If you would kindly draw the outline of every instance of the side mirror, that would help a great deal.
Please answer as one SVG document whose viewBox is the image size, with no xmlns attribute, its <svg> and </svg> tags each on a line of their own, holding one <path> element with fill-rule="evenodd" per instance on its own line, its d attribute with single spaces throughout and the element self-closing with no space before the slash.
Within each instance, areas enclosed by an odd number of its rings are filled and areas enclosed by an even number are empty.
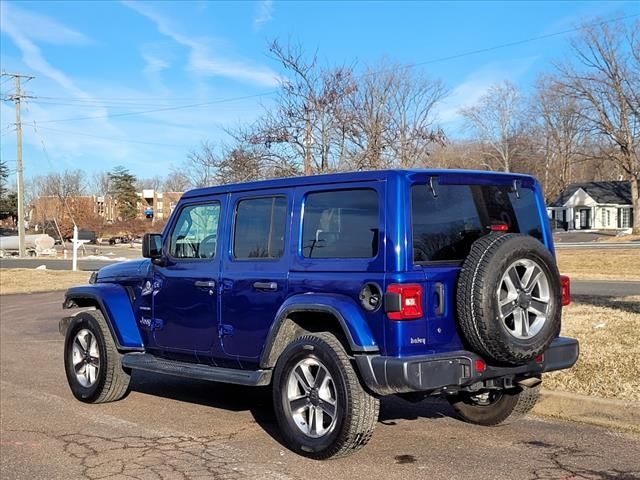
<svg viewBox="0 0 640 480">
<path fill-rule="evenodd" d="M 162 238 L 161 234 L 153 233 L 147 233 L 143 235 L 142 248 L 142 254 L 144 258 L 157 259 L 162 258 Z"/>
</svg>

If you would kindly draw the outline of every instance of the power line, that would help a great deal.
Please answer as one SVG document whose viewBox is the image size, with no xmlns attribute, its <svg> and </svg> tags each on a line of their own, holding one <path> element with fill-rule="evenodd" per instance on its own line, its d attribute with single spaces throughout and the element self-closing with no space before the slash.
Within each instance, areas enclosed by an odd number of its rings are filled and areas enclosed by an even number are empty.
<svg viewBox="0 0 640 480">
<path fill-rule="evenodd" d="M 128 116 L 169 111 L 192 108 L 210 105 L 231 102 L 270 95 L 278 92 L 276 91 L 273 91 L 256 94 L 215 100 L 184 105 L 159 108 L 141 111 L 123 113 L 109 114 L 93 116 L 76 117 L 72 118 L 48 120 L 41 121 L 38 123 L 51 123 L 82 120 L 107 118 Z"/>
<path fill-rule="evenodd" d="M 100 136 L 81 132 L 76 132 L 40 126 L 39 123 L 36 128 L 36 122 L 33 122 L 33 125 L 31 125 L 34 129 L 39 128 L 37 129 L 70 135 L 80 136 L 93 138 L 112 141 L 147 145 L 164 147 L 179 148 L 183 148 L 182 145 L 151 142 L 142 141 L 123 138 L 117 138 Z"/>
</svg>

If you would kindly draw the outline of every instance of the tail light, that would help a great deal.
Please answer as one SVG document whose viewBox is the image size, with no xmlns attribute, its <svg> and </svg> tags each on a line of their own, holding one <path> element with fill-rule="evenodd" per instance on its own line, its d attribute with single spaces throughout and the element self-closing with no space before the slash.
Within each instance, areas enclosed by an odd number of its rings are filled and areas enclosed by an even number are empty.
<svg viewBox="0 0 640 480">
<path fill-rule="evenodd" d="M 565 306 L 569 305 L 571 303 L 570 284 L 570 278 L 565 275 L 561 275 L 560 278 L 562 297 L 562 305 Z"/>
<path fill-rule="evenodd" d="M 506 232 L 509 230 L 509 226 L 505 223 L 496 223 L 489 226 L 490 231 L 495 232 Z"/>
<path fill-rule="evenodd" d="M 423 316 L 422 299 L 422 286 L 418 284 L 392 284 L 388 286 L 385 296 L 385 310 L 389 319 L 394 320 L 407 320 L 420 318 Z"/>
<path fill-rule="evenodd" d="M 476 359 L 474 363 L 476 373 L 484 373 L 486 369 L 486 363 L 481 359 Z"/>
</svg>

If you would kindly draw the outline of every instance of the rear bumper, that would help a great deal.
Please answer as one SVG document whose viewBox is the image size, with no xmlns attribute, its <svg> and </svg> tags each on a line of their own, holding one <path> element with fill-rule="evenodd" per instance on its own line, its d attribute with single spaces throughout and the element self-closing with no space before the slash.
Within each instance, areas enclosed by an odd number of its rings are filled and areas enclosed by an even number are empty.
<svg viewBox="0 0 640 480">
<path fill-rule="evenodd" d="M 356 355 L 355 359 L 361 375 L 366 385 L 374 392 L 381 395 L 400 393 L 456 390 L 460 388 L 471 386 L 480 382 L 490 382 L 495 379 L 519 380 L 540 375 L 541 373 L 569 368 L 577 361 L 579 353 L 579 345 L 576 339 L 560 337 L 555 339 L 545 352 L 543 360 L 539 363 L 534 361 L 519 366 L 509 367 L 486 365 L 486 369 L 481 373 L 475 369 L 476 360 L 482 360 L 477 354 L 467 351 L 458 351 L 435 355 L 406 357 L 388 357 L 377 355 Z"/>
</svg>

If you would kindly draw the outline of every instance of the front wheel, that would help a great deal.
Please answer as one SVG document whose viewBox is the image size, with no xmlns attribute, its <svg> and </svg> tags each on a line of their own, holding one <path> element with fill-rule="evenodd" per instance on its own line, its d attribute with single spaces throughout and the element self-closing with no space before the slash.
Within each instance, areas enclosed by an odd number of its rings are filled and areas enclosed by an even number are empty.
<svg viewBox="0 0 640 480">
<path fill-rule="evenodd" d="M 489 390 L 471 393 L 464 392 L 448 397 L 449 401 L 461 419 L 470 423 L 487 426 L 493 426 L 515 420 L 529 412 L 536 404 L 539 394 L 539 386 L 531 388 L 526 387 L 521 390 Z"/>
<path fill-rule="evenodd" d="M 118 400 L 125 397 L 129 392 L 130 375 L 122 368 L 120 355 L 113 340 L 105 319 L 100 311 L 95 310 L 79 313 L 69 327 L 66 334 L 64 352 L 64 362 L 67 379 L 72 393 L 78 400 L 88 403 L 104 403 Z"/>
<path fill-rule="evenodd" d="M 317 333 L 300 337 L 289 344 L 280 357 L 276 366 L 273 385 L 274 407 L 278 423 L 287 446 L 297 453 L 314 459 L 324 459 L 346 456 L 362 448 L 370 439 L 378 418 L 379 400 L 364 390 L 351 364 L 344 348 L 334 335 L 327 333 Z"/>
</svg>

